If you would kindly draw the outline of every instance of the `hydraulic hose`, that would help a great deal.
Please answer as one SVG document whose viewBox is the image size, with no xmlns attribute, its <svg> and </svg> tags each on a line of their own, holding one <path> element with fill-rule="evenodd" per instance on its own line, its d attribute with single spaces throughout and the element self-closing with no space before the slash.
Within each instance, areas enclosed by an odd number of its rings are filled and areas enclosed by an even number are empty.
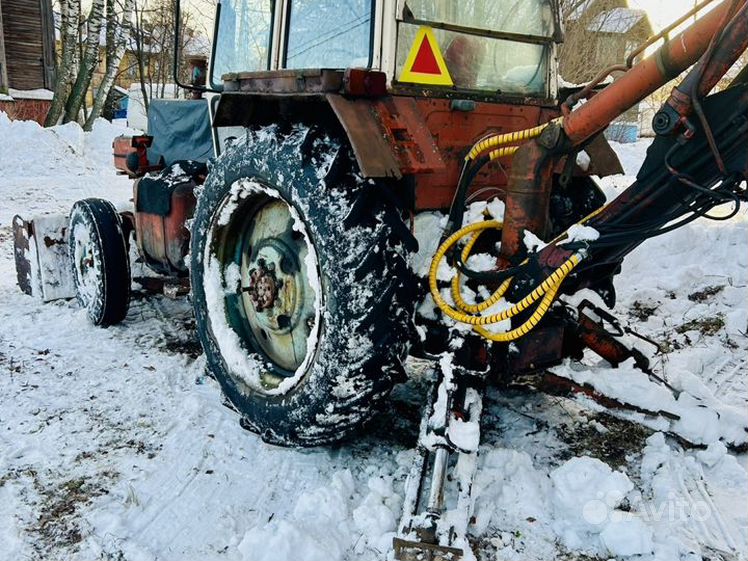
<svg viewBox="0 0 748 561">
<path fill-rule="evenodd" d="M 452 296 L 456 292 L 459 297 L 455 302 L 458 307 L 464 306 L 467 310 L 453 308 L 442 296 L 439 290 L 437 274 L 440 265 L 449 251 L 463 238 L 490 229 L 501 229 L 502 223 L 498 221 L 485 221 L 468 225 L 451 235 L 438 249 L 432 262 L 429 273 L 429 286 L 432 297 L 439 308 L 446 316 L 460 323 L 473 326 L 479 334 L 493 341 L 512 341 L 522 336 L 534 328 L 547 312 L 558 290 L 565 279 L 582 260 L 585 254 L 582 250 L 574 254 L 524 298 L 507 309 L 495 314 L 484 316 L 476 314 L 486 310 L 497 303 L 508 289 L 512 279 L 505 281 L 493 295 L 486 301 L 473 307 L 465 302 L 459 294 L 459 277 L 456 290 L 454 279 L 452 283 Z M 542 297 L 542 301 L 529 319 L 519 327 L 506 333 L 494 334 L 482 328 L 488 325 L 499 323 L 517 315 L 536 303 Z M 479 235 L 474 235 L 463 251 L 463 257 L 467 258 Z"/>
<path fill-rule="evenodd" d="M 496 135 L 490 136 L 477 142 L 471 149 L 465 159 L 467 161 L 474 160 L 482 154 L 488 151 L 498 147 L 521 143 L 540 136 L 547 126 L 553 123 L 561 124 L 563 121 L 563 117 L 558 117 L 549 122 L 529 129 Z M 509 155 L 508 152 L 503 155 Z M 497 155 L 497 158 L 503 156 Z"/>
</svg>

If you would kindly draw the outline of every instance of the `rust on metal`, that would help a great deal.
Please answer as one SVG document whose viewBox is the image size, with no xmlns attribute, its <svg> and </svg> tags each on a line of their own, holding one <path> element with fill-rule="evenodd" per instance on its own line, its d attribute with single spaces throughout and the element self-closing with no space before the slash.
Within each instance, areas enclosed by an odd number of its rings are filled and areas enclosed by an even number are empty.
<svg viewBox="0 0 748 561">
<path fill-rule="evenodd" d="M 613 366 L 617 366 L 632 356 L 630 349 L 619 341 L 600 324 L 587 314 L 580 310 L 577 329 L 577 334 L 580 340 L 591 350 L 611 364 Z"/>
<path fill-rule="evenodd" d="M 606 177 L 612 175 L 624 174 L 624 170 L 619 158 L 603 134 L 599 134 L 586 144 L 584 150 L 590 158 L 590 163 L 585 175 L 595 175 L 601 177 Z"/>
<path fill-rule="evenodd" d="M 561 114 L 557 111 L 534 105 L 518 105 L 507 103 L 493 103 L 475 102 L 474 108 L 468 112 L 453 109 L 452 100 L 437 98 L 421 98 L 414 101 L 432 135 L 445 165 L 443 171 L 415 176 L 415 210 L 444 209 L 450 206 L 470 142 L 489 134 L 498 134 L 526 129 L 548 121 Z M 504 197 L 504 191 L 513 162 L 511 158 L 503 158 L 484 167 L 472 183 L 471 193 L 481 192 L 480 198 Z"/>
<path fill-rule="evenodd" d="M 275 276 L 274 267 L 272 263 L 268 266 L 264 260 L 260 258 L 257 268 L 253 268 L 250 272 L 249 286 L 244 289 L 249 294 L 256 311 L 259 312 L 272 308 L 278 295 L 278 282 Z"/>
<path fill-rule="evenodd" d="M 508 354 L 506 373 L 511 376 L 524 373 L 534 372 L 560 363 L 563 357 L 564 327 L 558 324 L 540 326 L 514 343 L 516 350 Z"/>
<path fill-rule="evenodd" d="M 674 87 L 664 109 L 666 114 L 670 107 L 678 117 L 672 119 L 675 122 L 660 124 L 660 127 L 670 125 L 674 128 L 692 113 L 694 102 L 692 96 L 705 96 L 712 90 L 744 52 L 748 46 L 748 5 L 744 5 L 737 12 L 730 21 L 723 20 L 719 28 L 723 28 L 719 43 L 714 45 L 713 50 L 697 64 L 680 84 Z M 657 115 L 663 118 L 663 109 Z M 665 115 L 666 122 L 671 120 Z M 726 18 L 732 14 L 726 13 Z"/>
<path fill-rule="evenodd" d="M 14 245 L 14 256 L 16 268 L 18 285 L 23 292 L 28 295 L 32 295 L 33 291 L 32 280 L 32 271 L 30 245 L 30 239 L 32 235 L 31 228 L 31 224 L 19 216 L 15 215 L 12 222 Z"/>
<path fill-rule="evenodd" d="M 655 411 L 646 409 L 606 396 L 598 391 L 588 384 L 579 384 L 570 379 L 546 371 L 540 375 L 533 378 L 531 383 L 538 390 L 551 395 L 566 397 L 570 395 L 577 394 L 585 395 L 600 404 L 610 409 L 617 409 L 633 411 L 647 415 L 655 416 L 659 416 L 676 421 L 681 418 L 677 415 L 667 411 L 659 410 Z"/>
<path fill-rule="evenodd" d="M 526 143 L 515 153 L 508 185 L 506 189 L 505 211 L 501 245 L 501 257 L 508 262 L 525 254 L 524 237 L 527 230 L 544 240 L 547 236 L 549 225 L 549 213 L 553 171 L 555 162 L 548 148 L 542 144 L 542 137 Z M 551 125 L 548 130 L 555 127 Z"/>
<path fill-rule="evenodd" d="M 383 178 L 402 178 L 400 166 L 394 155 L 391 147 L 373 112 L 373 108 L 370 100 L 356 99 L 348 99 L 340 95 L 328 94 L 327 100 L 344 129 L 349 139 L 362 174 L 366 177 Z"/>
<path fill-rule="evenodd" d="M 393 540 L 393 547 L 395 554 L 395 558 L 399 561 L 458 561 L 463 558 L 464 553 L 462 549 L 430 543 L 422 541 L 411 541 L 396 537 Z"/>
<path fill-rule="evenodd" d="M 149 265 L 159 272 L 170 275 L 183 275 L 187 273 L 185 258 L 189 250 L 190 234 L 186 227 L 186 221 L 192 217 L 196 204 L 196 199 L 194 194 L 195 182 L 190 180 L 174 187 L 171 196 L 170 213 L 166 216 L 138 211 L 134 213 L 135 221 L 135 229 L 139 253 Z M 137 181 L 134 185 L 135 206 L 137 209 L 138 186 Z"/>
<path fill-rule="evenodd" d="M 427 122 L 424 114 L 420 112 L 415 98 L 391 96 L 373 102 L 373 109 L 383 128 L 403 174 L 411 174 L 415 175 L 443 171 L 445 166 L 433 134 Z"/>
</svg>

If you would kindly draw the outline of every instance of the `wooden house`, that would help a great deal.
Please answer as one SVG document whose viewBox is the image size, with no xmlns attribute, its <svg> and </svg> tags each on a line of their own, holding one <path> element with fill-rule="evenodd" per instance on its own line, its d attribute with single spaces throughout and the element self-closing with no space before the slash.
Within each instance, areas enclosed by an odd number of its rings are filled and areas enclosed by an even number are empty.
<svg viewBox="0 0 748 561">
<path fill-rule="evenodd" d="M 0 110 L 5 111 L 12 118 L 29 118 L 42 122 L 51 101 L 51 90 L 54 86 L 55 62 L 55 34 L 52 7 L 52 0 L 0 0 Z"/>
</svg>

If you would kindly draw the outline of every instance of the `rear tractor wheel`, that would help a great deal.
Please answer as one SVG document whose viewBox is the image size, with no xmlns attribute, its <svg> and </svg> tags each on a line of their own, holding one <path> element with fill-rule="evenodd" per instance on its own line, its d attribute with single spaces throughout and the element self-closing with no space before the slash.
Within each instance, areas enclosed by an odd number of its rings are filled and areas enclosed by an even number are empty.
<svg viewBox="0 0 748 561">
<path fill-rule="evenodd" d="M 71 211 L 69 225 L 69 249 L 73 270 L 74 285 L 78 302 L 85 310 L 94 325 L 105 327 L 121 322 L 126 316 L 129 307 L 130 291 L 130 268 L 127 244 L 125 239 L 121 217 L 111 203 L 101 199 L 91 198 L 76 202 Z"/>
<path fill-rule="evenodd" d="M 368 420 L 403 373 L 402 364 L 411 330 L 412 284 L 406 262 L 406 247 L 415 242 L 402 221 L 397 206 L 382 196 L 385 187 L 367 183 L 357 173 L 348 148 L 304 128 L 285 135 L 271 126 L 238 142 L 215 164 L 200 196 L 192 229 L 191 254 L 191 278 L 198 333 L 207 357 L 208 366 L 247 427 L 272 443 L 286 445 L 315 445 L 344 438 Z"/>
</svg>

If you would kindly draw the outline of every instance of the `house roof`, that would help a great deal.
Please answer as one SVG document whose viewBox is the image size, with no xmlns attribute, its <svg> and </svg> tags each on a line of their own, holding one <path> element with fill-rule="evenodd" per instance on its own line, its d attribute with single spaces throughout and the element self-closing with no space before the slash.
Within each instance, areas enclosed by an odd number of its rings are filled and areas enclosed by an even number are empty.
<svg viewBox="0 0 748 561">
<path fill-rule="evenodd" d="M 646 19 L 646 11 L 619 7 L 599 13 L 587 26 L 587 30 L 591 32 L 605 33 L 624 34 L 628 33 L 641 22 Z"/>
</svg>

